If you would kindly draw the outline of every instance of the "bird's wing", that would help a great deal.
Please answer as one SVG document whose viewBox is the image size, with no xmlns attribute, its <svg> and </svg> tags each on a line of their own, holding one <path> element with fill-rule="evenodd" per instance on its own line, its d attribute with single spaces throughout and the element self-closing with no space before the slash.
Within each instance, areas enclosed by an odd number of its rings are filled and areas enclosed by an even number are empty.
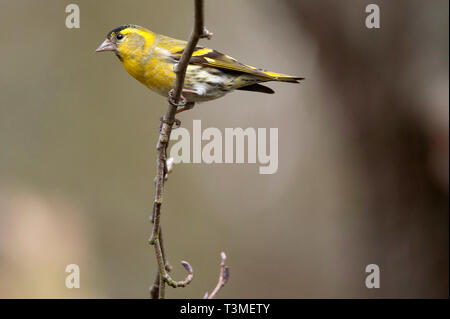
<svg viewBox="0 0 450 319">
<path fill-rule="evenodd" d="M 215 68 L 254 75 L 261 78 L 263 80 L 274 80 L 275 78 L 254 67 L 243 64 L 239 62 L 233 58 L 227 55 L 212 49 L 201 47 L 196 47 L 189 62 L 191 64 L 207 66 Z M 184 47 L 180 48 L 180 46 L 176 45 L 171 48 L 171 58 L 177 61 L 180 59 L 184 51 Z"/>
</svg>

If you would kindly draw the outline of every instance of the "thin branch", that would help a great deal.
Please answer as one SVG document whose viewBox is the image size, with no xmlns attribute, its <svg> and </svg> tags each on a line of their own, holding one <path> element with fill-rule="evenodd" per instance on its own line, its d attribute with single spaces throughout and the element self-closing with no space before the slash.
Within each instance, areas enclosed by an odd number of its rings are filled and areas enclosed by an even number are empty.
<svg viewBox="0 0 450 319">
<path fill-rule="evenodd" d="M 162 240 L 160 222 L 161 208 L 163 201 L 164 182 L 167 176 L 167 150 L 173 125 L 175 121 L 175 114 L 181 100 L 183 100 L 182 93 L 186 72 L 190 59 L 200 38 L 204 37 L 211 38 L 212 34 L 204 28 L 204 24 L 203 11 L 204 11 L 203 0 L 195 0 L 195 18 L 194 27 L 180 60 L 174 67 L 174 71 L 176 74 L 176 81 L 174 89 L 169 92 L 169 106 L 163 119 L 157 144 L 157 168 L 155 180 L 155 196 L 152 215 L 153 229 L 149 242 L 155 249 L 155 253 L 158 265 L 159 279 L 159 283 L 156 285 L 156 278 L 151 290 L 151 297 L 158 295 L 159 298 L 164 298 L 164 282 L 173 287 L 184 287 L 192 281 L 193 277 L 193 270 L 189 263 L 183 260 L 182 264 L 188 273 L 184 280 L 180 281 L 173 280 L 168 273 L 166 256 Z"/>
<path fill-rule="evenodd" d="M 160 291 L 160 287 L 163 287 L 164 290 L 164 282 L 161 283 L 161 278 L 159 270 L 156 273 L 155 277 L 154 282 L 150 288 L 150 295 L 151 299 L 158 299 L 159 297 Z M 170 272 L 172 268 L 170 264 L 168 262 L 166 258 L 165 253 L 163 237 L 162 231 L 160 228 L 160 243 L 163 260 L 163 262 L 165 266 L 165 271 Z"/>
<path fill-rule="evenodd" d="M 165 297 L 165 282 L 160 276 L 159 291 L 159 299 L 164 299 Z"/>
<path fill-rule="evenodd" d="M 179 62 L 175 65 L 174 70 L 177 76 L 176 79 L 176 83 L 174 91 L 173 96 L 175 103 L 178 103 L 180 100 L 185 77 L 186 70 L 189 63 L 191 57 L 200 38 L 206 38 L 211 39 L 212 33 L 205 29 L 204 24 L 204 9 L 203 0 L 195 0 L 195 18 L 194 27 L 188 41 L 181 58 Z M 174 120 L 175 113 L 171 114 L 166 114 L 167 120 Z M 167 116 L 168 115 L 173 115 L 173 118 Z"/>
<path fill-rule="evenodd" d="M 217 284 L 213 291 L 209 295 L 207 291 L 204 296 L 204 299 L 213 299 L 219 291 L 227 282 L 229 278 L 230 274 L 229 267 L 225 265 L 226 257 L 226 255 L 223 251 L 221 254 L 221 259 L 220 270 L 219 279 Z"/>
</svg>

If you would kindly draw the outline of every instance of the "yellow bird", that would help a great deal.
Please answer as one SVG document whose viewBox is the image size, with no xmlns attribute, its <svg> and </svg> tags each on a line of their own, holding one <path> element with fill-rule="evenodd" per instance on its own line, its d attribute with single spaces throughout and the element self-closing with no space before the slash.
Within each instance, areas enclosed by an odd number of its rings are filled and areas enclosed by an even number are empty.
<svg viewBox="0 0 450 319">
<path fill-rule="evenodd" d="M 129 74 L 150 89 L 164 96 L 175 86 L 176 75 L 173 69 L 175 64 L 179 61 L 187 42 L 156 34 L 142 27 L 130 24 L 117 27 L 108 33 L 106 39 L 96 50 L 97 52 L 110 51 L 115 53 Z M 208 101 L 221 97 L 235 89 L 259 92 L 271 94 L 275 92 L 271 88 L 258 84 L 262 82 L 275 81 L 297 83 L 304 78 L 280 73 L 270 72 L 240 63 L 233 58 L 212 49 L 201 47 L 196 47 L 187 68 L 184 86 L 182 93 L 187 102 L 185 107 L 177 110 L 179 112 L 192 108 L 196 102 Z"/>
</svg>

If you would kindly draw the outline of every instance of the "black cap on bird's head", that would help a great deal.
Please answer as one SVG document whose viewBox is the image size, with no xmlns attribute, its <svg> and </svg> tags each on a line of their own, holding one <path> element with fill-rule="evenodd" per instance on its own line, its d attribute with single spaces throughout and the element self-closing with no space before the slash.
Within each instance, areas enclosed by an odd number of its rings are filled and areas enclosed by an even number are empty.
<svg viewBox="0 0 450 319">
<path fill-rule="evenodd" d="M 126 24 L 128 25 L 123 25 L 116 28 L 112 30 L 107 34 L 106 38 L 103 43 L 99 45 L 95 52 L 112 51 L 117 51 L 117 45 L 120 40 L 124 37 L 124 35 L 121 31 L 129 28 L 136 29 L 143 29 L 139 26 L 131 24 Z"/>
</svg>

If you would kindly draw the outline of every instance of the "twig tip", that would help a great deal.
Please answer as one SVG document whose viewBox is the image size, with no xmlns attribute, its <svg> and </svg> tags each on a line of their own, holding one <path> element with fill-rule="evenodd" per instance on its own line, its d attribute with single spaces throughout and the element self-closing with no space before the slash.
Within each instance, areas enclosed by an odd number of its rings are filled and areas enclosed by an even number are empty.
<svg viewBox="0 0 450 319">
<path fill-rule="evenodd" d="M 186 261 L 181 261 L 182 266 L 184 267 L 189 274 L 192 274 L 193 273 L 193 269 L 191 265 Z"/>
</svg>

